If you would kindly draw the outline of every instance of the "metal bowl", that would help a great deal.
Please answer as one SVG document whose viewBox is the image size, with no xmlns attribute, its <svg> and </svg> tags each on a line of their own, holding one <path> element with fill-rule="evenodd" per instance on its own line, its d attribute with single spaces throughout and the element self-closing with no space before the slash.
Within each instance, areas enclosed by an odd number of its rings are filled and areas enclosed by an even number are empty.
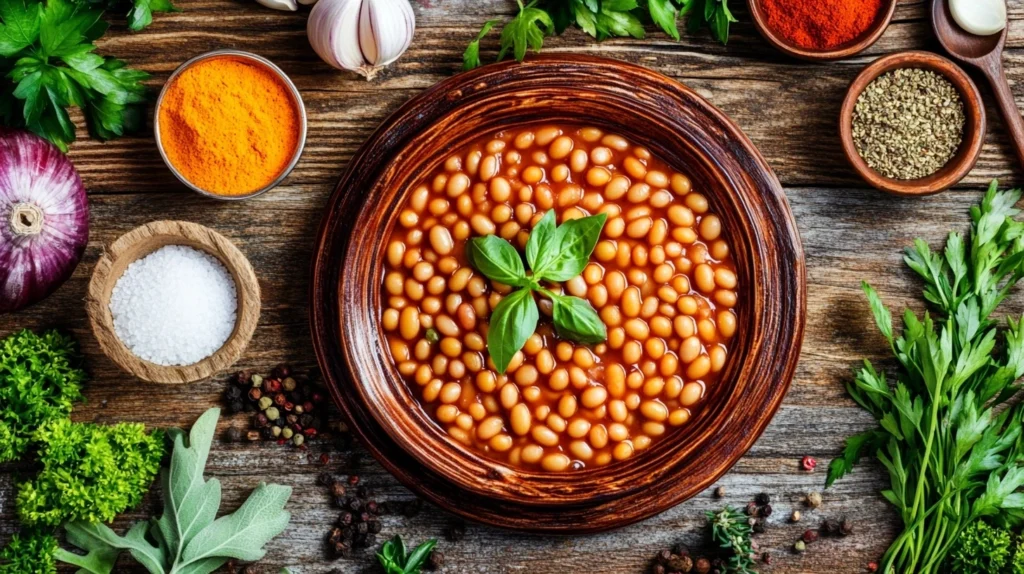
<svg viewBox="0 0 1024 574">
<path fill-rule="evenodd" d="M 253 53 L 237 50 L 225 49 L 208 52 L 187 60 L 173 72 L 164 85 L 157 99 L 154 116 L 154 133 L 158 150 L 168 168 L 181 182 L 197 193 L 217 200 L 230 201 L 242 200 L 258 196 L 276 187 L 289 175 L 298 162 L 304 149 L 307 132 L 307 117 L 303 101 L 297 88 L 288 76 L 279 68 L 269 60 Z M 162 143 L 159 120 L 161 107 L 168 89 L 179 75 L 198 62 L 213 58 L 225 58 L 241 60 L 261 66 L 279 78 L 288 89 L 299 114 L 300 122 L 299 140 L 291 160 L 281 174 L 265 187 L 244 195 L 221 195 L 203 189 L 194 184 L 178 171 L 168 158 Z"/>
</svg>

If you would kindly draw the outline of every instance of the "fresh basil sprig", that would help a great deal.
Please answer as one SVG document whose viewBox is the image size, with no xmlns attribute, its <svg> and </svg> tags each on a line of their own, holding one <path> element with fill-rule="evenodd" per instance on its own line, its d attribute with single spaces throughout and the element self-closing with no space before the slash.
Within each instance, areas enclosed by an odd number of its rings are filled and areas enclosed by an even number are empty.
<svg viewBox="0 0 1024 574">
<path fill-rule="evenodd" d="M 521 254 L 507 241 L 494 235 L 473 238 L 467 244 L 467 256 L 472 266 L 491 280 L 520 289 L 505 296 L 491 314 L 487 347 L 498 373 L 504 373 L 513 357 L 534 333 L 539 319 L 539 311 L 533 293 L 538 293 L 550 299 L 553 306 L 552 316 L 556 331 L 560 337 L 587 344 L 599 343 L 607 338 L 607 329 L 594 308 L 585 299 L 557 294 L 540 286 L 541 281 L 563 282 L 579 275 L 587 265 L 607 218 L 606 213 L 568 221 L 556 227 L 554 212 L 549 210 L 533 228 L 525 249 L 526 261 L 532 272 L 526 272 Z"/>
<path fill-rule="evenodd" d="M 422 567 L 427 560 L 432 550 L 437 545 L 437 540 L 431 539 L 421 544 L 410 552 L 399 535 L 395 536 L 383 544 L 381 550 L 377 553 L 377 557 L 386 574 L 420 574 Z"/>
</svg>

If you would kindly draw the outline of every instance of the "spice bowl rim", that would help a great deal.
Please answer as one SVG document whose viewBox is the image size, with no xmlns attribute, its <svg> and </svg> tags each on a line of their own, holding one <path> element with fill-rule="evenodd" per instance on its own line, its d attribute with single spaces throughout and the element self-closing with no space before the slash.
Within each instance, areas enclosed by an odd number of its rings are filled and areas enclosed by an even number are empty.
<svg viewBox="0 0 1024 574">
<path fill-rule="evenodd" d="M 884 0 L 888 5 L 868 30 L 854 40 L 832 49 L 818 50 L 804 48 L 794 45 L 778 35 L 767 22 L 767 18 L 762 10 L 761 4 L 762 0 L 748 0 L 748 9 L 755 27 L 763 38 L 776 49 L 792 57 L 803 60 L 815 62 L 833 61 L 856 55 L 871 47 L 885 32 L 894 16 L 898 0 Z"/>
<path fill-rule="evenodd" d="M 200 54 L 187 60 L 177 67 L 164 83 L 156 101 L 153 122 L 154 136 L 159 153 L 165 164 L 177 179 L 193 191 L 203 196 L 223 201 L 239 201 L 256 197 L 274 189 L 286 179 L 297 165 L 304 151 L 308 128 L 307 114 L 304 102 L 297 87 L 287 74 L 269 59 L 251 52 L 233 49 L 219 49 Z M 192 66 L 204 60 L 221 57 L 229 58 L 233 57 L 257 63 L 278 77 L 287 88 L 291 95 L 300 119 L 300 126 L 298 142 L 291 159 L 286 167 L 274 180 L 264 187 L 250 193 L 237 195 L 223 195 L 208 191 L 192 183 L 175 167 L 168 157 L 161 138 L 160 119 L 160 111 L 167 91 L 179 75 Z"/>
<path fill-rule="evenodd" d="M 839 119 L 839 134 L 844 153 L 849 163 L 861 178 L 876 189 L 898 196 L 926 196 L 945 191 L 962 180 L 973 168 L 981 154 L 987 129 L 986 114 L 978 87 L 966 72 L 954 62 L 938 54 L 925 51 L 914 50 L 893 53 L 879 58 L 864 68 L 851 83 L 843 102 Z M 915 68 L 928 70 L 939 74 L 951 83 L 960 96 L 964 107 L 965 121 L 963 140 L 955 154 L 936 172 L 926 177 L 910 180 L 900 180 L 887 177 L 874 170 L 859 153 L 853 139 L 853 116 L 857 101 L 862 93 L 875 79 L 888 72 L 899 68 Z"/>
<path fill-rule="evenodd" d="M 89 284 L 86 299 L 86 308 L 93 334 L 105 355 L 126 372 L 146 382 L 164 384 L 187 384 L 206 378 L 232 365 L 239 359 L 249 343 L 257 325 L 261 309 L 261 292 L 256 274 L 247 258 L 229 239 L 208 227 L 195 223 L 183 221 L 159 220 L 142 225 L 123 234 L 108 246 L 94 268 Z M 227 339 L 216 352 L 191 365 L 171 366 L 160 365 L 141 358 L 132 353 L 116 334 L 110 307 L 110 296 L 115 285 L 130 264 L 167 245 L 180 245 L 195 248 L 216 258 L 231 275 L 235 286 L 237 302 L 235 326 Z"/>
<path fill-rule="evenodd" d="M 694 91 L 662 75 L 633 64 L 587 56 L 542 55 L 523 64 L 497 63 L 448 79 L 410 100 L 383 123 L 357 153 L 329 199 L 319 231 L 310 287 L 311 326 L 315 353 L 329 391 L 363 445 L 401 482 L 430 501 L 468 519 L 517 530 L 557 533 L 597 532 L 624 526 L 661 512 L 701 492 L 726 472 L 759 437 L 783 400 L 795 370 L 806 313 L 806 271 L 800 238 L 780 184 L 759 152 L 737 126 Z M 693 181 L 716 187 L 709 198 L 722 221 L 743 223 L 732 241 L 743 288 L 756 296 L 741 300 L 737 313 L 747 333 L 736 337 L 732 355 L 707 407 L 691 419 L 686 441 L 676 434 L 655 443 L 643 454 L 606 467 L 562 473 L 530 471 L 488 458 L 454 442 L 430 417 L 394 366 L 381 329 L 382 295 L 382 272 L 387 240 L 414 179 L 440 165 L 457 143 L 513 126 L 540 122 L 591 124 L 622 134 L 678 169 L 690 158 L 702 158 L 699 165 L 684 168 Z M 686 146 L 682 154 L 667 155 L 675 146 Z"/>
</svg>

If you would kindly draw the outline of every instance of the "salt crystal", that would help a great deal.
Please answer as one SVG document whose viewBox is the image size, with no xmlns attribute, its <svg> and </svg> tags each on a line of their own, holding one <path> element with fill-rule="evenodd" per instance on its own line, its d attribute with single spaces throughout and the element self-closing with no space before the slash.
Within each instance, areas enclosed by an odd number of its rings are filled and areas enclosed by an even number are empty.
<svg viewBox="0 0 1024 574">
<path fill-rule="evenodd" d="M 192 365 L 211 355 L 221 348 L 233 332 L 236 322 L 237 300 L 235 283 L 230 273 L 218 259 L 202 251 L 186 246 L 170 245 L 161 248 L 130 264 L 114 286 L 110 302 L 115 333 L 131 352 L 143 359 L 162 366 Z"/>
</svg>

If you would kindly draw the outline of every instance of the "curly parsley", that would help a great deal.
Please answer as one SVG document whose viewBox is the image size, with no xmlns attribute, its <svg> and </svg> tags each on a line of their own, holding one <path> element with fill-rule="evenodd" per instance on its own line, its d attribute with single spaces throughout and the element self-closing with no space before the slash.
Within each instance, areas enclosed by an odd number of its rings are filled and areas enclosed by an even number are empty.
<svg viewBox="0 0 1024 574">
<path fill-rule="evenodd" d="M 75 138 L 75 128 L 66 109 L 72 106 L 82 108 L 90 134 L 95 138 L 106 141 L 136 130 L 143 125 L 146 91 L 143 82 L 149 74 L 128 68 L 122 60 L 96 55 L 94 42 L 108 29 L 101 10 L 63 0 L 0 0 L 0 117 L 5 125 L 25 128 L 49 140 L 64 151 Z M 148 17 L 140 13 L 135 17 L 140 25 Z"/>
<path fill-rule="evenodd" d="M 17 512 L 22 523 L 33 526 L 56 526 L 66 521 L 110 522 L 121 512 L 139 504 L 159 470 L 164 453 L 164 432 L 157 431 L 147 434 L 143 424 L 127 423 L 108 426 L 71 422 L 68 418 L 48 422 L 34 434 L 33 439 L 42 470 L 35 478 L 20 485 L 16 500 Z"/>
<path fill-rule="evenodd" d="M 82 400 L 81 387 L 87 375 L 81 368 L 77 347 L 71 338 L 56 331 L 50 331 L 38 335 L 27 329 L 5 338 L 0 344 L 0 403 L 3 407 L 0 411 L 0 462 L 16 460 L 26 452 L 33 432 L 48 421 L 68 417 L 74 403 Z"/>
<path fill-rule="evenodd" d="M 0 574 L 56 574 L 56 561 L 54 555 L 58 547 L 58 542 L 54 536 L 36 531 L 30 531 L 14 535 L 7 546 L 0 550 Z"/>
<path fill-rule="evenodd" d="M 502 27 L 498 60 L 502 60 L 510 52 L 521 62 L 529 49 L 539 53 L 546 37 L 559 34 L 574 24 L 598 40 L 614 37 L 644 38 L 644 24 L 651 21 L 676 41 L 681 38 L 677 23 L 680 17 L 686 17 L 688 30 L 693 33 L 707 26 L 715 39 L 724 44 L 728 41 L 730 23 L 737 21 L 728 7 L 728 0 L 534 0 L 524 5 L 522 0 L 517 0 L 520 12 Z M 497 23 L 493 20 L 487 22 L 475 40 L 470 43 L 464 55 L 464 69 L 473 69 L 481 64 L 479 56 L 480 42 Z"/>
</svg>

